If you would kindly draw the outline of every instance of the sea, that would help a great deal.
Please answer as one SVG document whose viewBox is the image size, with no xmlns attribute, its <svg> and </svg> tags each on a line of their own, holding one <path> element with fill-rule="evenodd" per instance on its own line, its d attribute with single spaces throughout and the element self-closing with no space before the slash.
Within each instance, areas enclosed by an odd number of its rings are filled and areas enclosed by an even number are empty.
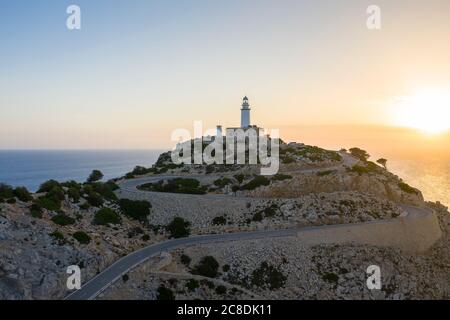
<svg viewBox="0 0 450 320">
<path fill-rule="evenodd" d="M 148 167 L 155 163 L 158 157 L 165 150 L 73 150 L 67 151 L 45 150 L 0 150 L 0 181 L 14 186 L 25 186 L 31 191 L 36 191 L 42 183 L 50 179 L 61 181 L 74 180 L 80 182 L 85 182 L 91 171 L 95 169 L 102 171 L 105 180 L 122 176 L 138 165 Z M 388 158 L 388 169 L 399 176 L 406 182 L 422 191 L 426 200 L 433 201 L 439 201 L 446 206 L 450 206 L 450 156 L 408 157 L 390 154 Z"/>
<path fill-rule="evenodd" d="M 94 169 L 100 170 L 104 175 L 104 180 L 119 177 L 131 171 L 137 165 L 149 167 L 154 164 L 163 150 L 50 150 L 0 150 L 0 182 L 9 184 L 13 186 L 25 186 L 31 191 L 35 192 L 39 188 L 40 184 L 50 179 L 61 181 L 74 180 L 78 182 L 84 182 Z"/>
</svg>

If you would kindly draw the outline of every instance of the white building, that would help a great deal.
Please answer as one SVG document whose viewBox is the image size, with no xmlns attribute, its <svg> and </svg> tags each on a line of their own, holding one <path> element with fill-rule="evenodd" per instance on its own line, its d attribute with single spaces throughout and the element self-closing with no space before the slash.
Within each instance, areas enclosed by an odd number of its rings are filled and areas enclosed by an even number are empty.
<svg viewBox="0 0 450 320">
<path fill-rule="evenodd" d="M 234 127 L 228 128 L 226 129 L 226 133 L 227 135 L 232 134 L 238 130 L 243 130 L 244 132 L 250 129 L 251 129 L 255 130 L 258 136 L 263 133 L 263 129 L 255 125 L 251 125 L 251 116 L 250 114 L 251 110 L 248 97 L 246 95 L 243 99 L 243 101 L 241 109 L 241 126 L 239 127 Z M 216 136 L 219 137 L 223 137 L 223 127 L 219 124 L 217 127 L 217 132 Z"/>
</svg>

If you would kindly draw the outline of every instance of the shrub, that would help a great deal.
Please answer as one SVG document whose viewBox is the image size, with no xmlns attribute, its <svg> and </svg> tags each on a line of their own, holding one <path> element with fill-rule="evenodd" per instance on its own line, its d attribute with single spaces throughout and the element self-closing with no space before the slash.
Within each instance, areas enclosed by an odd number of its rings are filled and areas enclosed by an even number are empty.
<svg viewBox="0 0 450 320">
<path fill-rule="evenodd" d="M 59 231 L 55 231 L 55 232 L 49 234 L 49 236 L 53 238 L 58 244 L 63 245 L 61 244 L 65 243 L 65 240 L 64 235 L 60 232 Z"/>
<path fill-rule="evenodd" d="M 99 207 L 103 206 L 104 202 L 104 200 L 102 196 L 98 193 L 94 192 L 92 192 L 88 194 L 87 200 L 90 205 L 95 207 Z"/>
<path fill-rule="evenodd" d="M 261 288 L 267 288 L 273 290 L 283 287 L 287 279 L 287 277 L 279 270 L 273 266 L 270 265 L 266 262 L 262 262 L 259 268 L 253 271 L 252 275 L 251 280 L 252 285 Z"/>
<path fill-rule="evenodd" d="M 87 180 L 88 183 L 96 182 L 102 179 L 104 175 L 103 174 L 101 171 L 97 170 L 93 170 L 89 176 Z"/>
<path fill-rule="evenodd" d="M 71 225 L 75 223 L 75 219 L 72 218 L 64 214 L 60 213 L 52 218 L 51 220 L 56 224 L 63 226 Z"/>
<path fill-rule="evenodd" d="M 122 199 L 119 201 L 119 205 L 123 214 L 135 220 L 142 221 L 146 221 L 150 213 L 151 204 L 147 201 L 135 201 L 127 199 Z"/>
<path fill-rule="evenodd" d="M 181 263 L 186 266 L 189 266 L 191 261 L 191 259 L 188 255 L 184 254 L 182 254 L 180 258 Z"/>
<path fill-rule="evenodd" d="M 167 288 L 164 286 L 160 286 L 157 290 L 157 300 L 175 300 L 175 298 L 174 294 L 172 290 Z"/>
<path fill-rule="evenodd" d="M 367 152 L 367 151 L 355 147 L 350 149 L 349 150 L 352 156 L 353 156 L 364 162 L 368 160 L 370 156 Z"/>
<path fill-rule="evenodd" d="M 38 193 L 41 193 L 48 192 L 55 188 L 60 189 L 62 189 L 61 184 L 58 182 L 54 180 L 49 180 L 41 184 L 41 185 L 38 191 Z"/>
<path fill-rule="evenodd" d="M 289 180 L 293 178 L 292 176 L 283 174 L 277 174 L 272 177 L 273 182 L 274 181 L 278 181 Z"/>
<path fill-rule="evenodd" d="M 261 186 L 266 186 L 270 184 L 270 181 L 264 176 L 258 176 L 256 177 L 246 184 L 240 189 L 245 190 L 253 190 Z"/>
<path fill-rule="evenodd" d="M 27 202 L 28 202 L 34 199 L 33 198 L 29 192 L 26 187 L 18 187 L 14 189 L 14 194 L 20 201 Z"/>
<path fill-rule="evenodd" d="M 192 292 L 196 290 L 195 289 L 199 288 L 200 286 L 198 281 L 194 279 L 190 279 L 186 284 L 186 288 L 190 291 Z"/>
<path fill-rule="evenodd" d="M 89 235 L 82 231 L 79 231 L 75 233 L 74 232 L 73 237 L 81 244 L 89 244 L 91 240 L 91 237 Z"/>
<path fill-rule="evenodd" d="M 40 207 L 51 211 L 57 211 L 61 209 L 61 201 L 52 197 L 43 196 L 36 200 L 36 204 Z"/>
<path fill-rule="evenodd" d="M 113 224 L 115 225 L 120 224 L 121 220 L 119 214 L 113 210 L 109 208 L 103 208 L 96 212 L 96 213 L 94 217 L 94 224 L 99 225 L 104 225 Z"/>
<path fill-rule="evenodd" d="M 144 234 L 141 239 L 143 240 L 141 241 L 149 241 L 150 240 L 150 236 L 148 234 Z"/>
<path fill-rule="evenodd" d="M 16 203 L 16 199 L 14 198 L 9 198 L 11 199 L 7 199 L 7 203 L 10 204 L 15 204 Z"/>
<path fill-rule="evenodd" d="M 323 171 L 317 172 L 317 176 L 321 177 L 323 176 L 327 176 L 335 173 L 337 171 L 335 170 L 325 170 L 327 171 Z"/>
<path fill-rule="evenodd" d="M 223 295 L 227 293 L 227 288 L 225 286 L 221 285 L 219 285 L 215 290 L 215 292 L 219 295 Z"/>
<path fill-rule="evenodd" d="M 156 192 L 174 193 L 193 194 L 197 194 L 201 195 L 206 193 L 206 186 L 201 186 L 199 181 L 195 179 L 176 178 L 167 181 L 165 184 L 163 180 L 156 183 L 150 183 L 139 186 L 139 190 L 146 190 Z"/>
<path fill-rule="evenodd" d="M 222 188 L 232 183 L 232 180 L 228 178 L 221 178 L 223 179 L 219 179 L 215 181 L 214 180 L 214 185 L 215 185 L 220 188 Z"/>
<path fill-rule="evenodd" d="M 69 197 L 74 203 L 78 203 L 80 199 L 80 194 L 79 189 L 73 188 L 69 188 L 67 193 Z"/>
<path fill-rule="evenodd" d="M 170 234 L 172 239 L 173 238 L 177 238 L 188 237 L 190 234 L 190 228 L 189 230 L 190 223 L 179 217 L 175 217 L 172 221 L 173 222 L 169 223 L 166 227 L 166 229 Z"/>
<path fill-rule="evenodd" d="M 262 221 L 264 217 L 262 213 L 263 212 L 258 212 L 254 214 L 252 218 L 252 221 L 256 222 L 260 222 Z"/>
<path fill-rule="evenodd" d="M 327 282 L 329 283 L 336 284 L 338 283 L 339 277 L 337 274 L 333 273 L 326 273 L 322 275 L 322 279 Z"/>
<path fill-rule="evenodd" d="M 218 216 L 220 217 L 216 217 L 212 220 L 212 224 L 215 225 L 225 225 L 227 221 L 225 217 L 223 216 Z"/>
<path fill-rule="evenodd" d="M 118 199 L 114 192 L 114 191 L 118 189 L 118 186 L 113 182 L 110 181 L 106 183 L 98 182 L 97 182 L 90 184 L 91 190 L 96 193 L 100 194 L 103 198 L 113 201 L 115 201 Z"/>
<path fill-rule="evenodd" d="M 41 219 L 42 217 L 42 209 L 38 204 L 34 203 L 35 204 L 32 204 L 30 209 L 30 213 L 33 218 L 36 218 Z"/>
<path fill-rule="evenodd" d="M 9 185 L 2 183 L 0 183 L 0 198 L 6 199 L 14 197 L 14 193 L 13 188 Z"/>
<path fill-rule="evenodd" d="M 218 276 L 219 263 L 217 261 L 214 257 L 210 256 L 205 256 L 195 268 L 194 267 L 193 273 L 196 274 L 211 278 L 214 278 Z"/>
<path fill-rule="evenodd" d="M 404 182 L 399 182 L 398 185 L 401 190 L 407 193 L 412 194 L 418 194 L 418 192 L 417 190 L 406 183 Z"/>
<path fill-rule="evenodd" d="M 230 265 L 227 264 L 222 267 L 223 272 L 228 272 L 230 269 Z"/>
</svg>

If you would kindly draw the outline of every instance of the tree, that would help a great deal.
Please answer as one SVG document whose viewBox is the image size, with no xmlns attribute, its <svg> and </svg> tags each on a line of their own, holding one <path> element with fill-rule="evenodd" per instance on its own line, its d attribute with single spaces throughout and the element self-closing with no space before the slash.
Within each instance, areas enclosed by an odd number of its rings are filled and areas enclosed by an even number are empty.
<svg viewBox="0 0 450 320">
<path fill-rule="evenodd" d="M 123 213 L 127 216 L 135 220 L 141 221 L 142 222 L 146 222 L 147 218 L 150 214 L 151 205 L 149 202 L 144 200 L 140 201 L 135 201 L 127 199 L 122 199 L 119 201 L 119 205 Z"/>
<path fill-rule="evenodd" d="M 348 151 L 350 151 L 351 155 L 359 159 L 364 162 L 368 160 L 370 156 L 365 150 L 358 148 L 354 147 L 356 148 L 352 148 Z"/>
<path fill-rule="evenodd" d="M 381 158 L 376 161 L 376 162 L 383 166 L 386 170 L 387 168 L 387 159 Z"/>
<path fill-rule="evenodd" d="M 109 208 L 103 208 L 96 212 L 96 213 L 94 217 L 93 223 L 97 225 L 104 225 L 113 224 L 115 225 L 120 224 L 121 220 L 120 215 L 116 212 L 113 210 Z"/>
<path fill-rule="evenodd" d="M 173 222 L 169 223 L 166 227 L 166 230 L 171 233 L 171 238 L 177 238 L 188 237 L 190 233 L 190 228 L 189 230 L 190 223 L 179 217 L 175 217 L 172 221 Z"/>
<path fill-rule="evenodd" d="M 212 278 L 214 278 L 218 276 L 219 263 L 217 261 L 214 257 L 210 256 L 205 256 L 195 268 L 193 271 L 194 274 L 196 274 L 207 277 Z"/>
<path fill-rule="evenodd" d="M 93 170 L 89 177 L 88 176 L 87 182 L 89 183 L 96 182 L 102 179 L 104 176 L 102 172 L 98 170 Z"/>
</svg>

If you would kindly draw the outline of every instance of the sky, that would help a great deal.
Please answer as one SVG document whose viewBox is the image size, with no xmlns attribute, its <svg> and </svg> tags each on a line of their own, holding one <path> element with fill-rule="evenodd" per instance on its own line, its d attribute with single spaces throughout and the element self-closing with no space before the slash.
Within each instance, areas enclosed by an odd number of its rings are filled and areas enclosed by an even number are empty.
<svg viewBox="0 0 450 320">
<path fill-rule="evenodd" d="M 240 105 L 245 94 L 249 97 L 252 108 L 252 122 L 266 128 L 279 128 L 283 135 L 293 140 L 321 134 L 329 139 L 337 132 L 346 132 L 342 146 L 358 133 L 362 138 L 374 132 L 363 129 L 407 126 L 417 129 L 433 129 L 433 124 L 439 122 L 441 129 L 450 129 L 450 52 L 450 1 L 446 0 L 314 0 L 309 1 L 291 0 L 95 0 L 0 0 L 0 149 L 43 149 L 165 148 L 171 146 L 171 132 L 178 128 L 192 129 L 194 120 L 202 120 L 206 129 L 217 125 L 236 126 L 240 123 Z M 66 26 L 66 7 L 76 3 L 81 9 L 81 30 L 69 30 Z M 369 30 L 366 25 L 368 6 L 373 4 L 381 7 L 381 30 Z M 442 108 L 428 106 L 427 100 L 442 103 Z M 445 92 L 426 96 L 420 92 Z M 424 119 L 424 108 L 432 115 Z"/>
</svg>

